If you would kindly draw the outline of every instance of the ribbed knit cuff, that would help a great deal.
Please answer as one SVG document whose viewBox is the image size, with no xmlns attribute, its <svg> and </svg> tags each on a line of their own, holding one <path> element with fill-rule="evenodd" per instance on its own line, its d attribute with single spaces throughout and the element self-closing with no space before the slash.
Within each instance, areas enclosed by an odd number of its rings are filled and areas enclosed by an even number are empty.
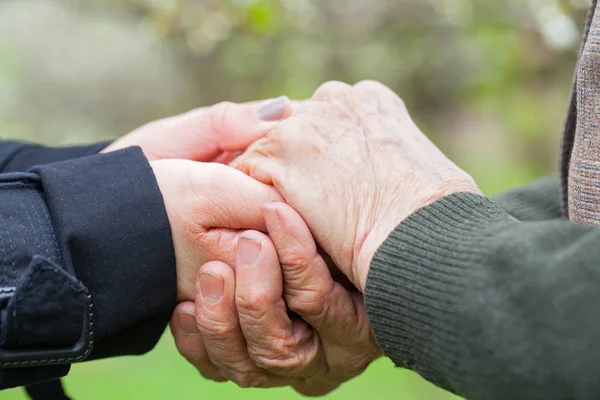
<svg viewBox="0 0 600 400">
<path fill-rule="evenodd" d="M 372 261 L 367 281 L 365 294 L 368 316 L 377 341 L 384 354 L 392 359 L 397 366 L 412 369 L 439 386 L 455 392 L 460 389 L 453 386 L 451 377 L 460 361 L 458 356 L 460 343 L 460 310 L 466 303 L 463 299 L 464 289 L 480 282 L 477 270 L 483 264 L 489 244 L 491 235 L 509 224 L 517 223 L 510 219 L 504 210 L 487 198 L 469 193 L 460 193 L 449 196 L 418 211 L 400 224 L 378 250 Z"/>
</svg>

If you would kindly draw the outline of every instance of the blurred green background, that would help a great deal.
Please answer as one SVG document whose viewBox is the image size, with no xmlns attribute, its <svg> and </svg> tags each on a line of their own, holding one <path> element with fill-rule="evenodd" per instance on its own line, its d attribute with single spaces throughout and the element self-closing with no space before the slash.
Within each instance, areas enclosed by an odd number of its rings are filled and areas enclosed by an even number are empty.
<svg viewBox="0 0 600 400">
<path fill-rule="evenodd" d="M 117 137 L 148 121 L 224 100 L 244 101 L 286 94 L 293 98 L 307 98 L 322 82 L 334 79 L 353 83 L 362 79 L 379 79 L 401 95 L 424 131 L 462 167 L 471 173 L 488 195 L 556 171 L 558 147 L 581 30 L 589 0 L 94 0 L 3 0 L 0 5 L 0 137 L 23 139 L 54 145 L 89 142 Z M 299 397 L 290 390 L 241 390 L 230 384 L 205 382 L 177 353 L 167 332 L 155 351 L 142 357 L 130 357 L 75 365 L 65 381 L 68 392 L 77 399 L 184 398 L 292 399 Z M 395 370 L 388 360 L 379 360 L 365 374 L 330 394 L 330 399 L 455 399 L 408 371 Z M 20 389 L 0 392 L 1 399 L 24 399 Z"/>
</svg>

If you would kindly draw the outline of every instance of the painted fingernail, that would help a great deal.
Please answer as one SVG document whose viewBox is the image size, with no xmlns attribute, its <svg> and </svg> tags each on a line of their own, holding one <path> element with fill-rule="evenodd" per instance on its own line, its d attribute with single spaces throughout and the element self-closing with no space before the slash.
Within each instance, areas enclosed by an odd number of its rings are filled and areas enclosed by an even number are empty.
<svg viewBox="0 0 600 400">
<path fill-rule="evenodd" d="M 289 103 L 289 99 L 285 96 L 282 96 L 275 99 L 268 101 L 259 107 L 256 111 L 258 118 L 263 121 L 275 121 L 280 120 L 284 118 L 287 112 Z"/>
<path fill-rule="evenodd" d="M 243 237 L 240 237 L 238 244 L 238 251 L 237 255 L 239 263 L 243 266 L 247 267 L 251 267 L 255 265 L 259 257 L 261 249 L 261 244 L 251 239 Z"/>
<path fill-rule="evenodd" d="M 200 285 L 200 290 L 203 298 L 210 302 L 215 303 L 219 301 L 222 298 L 224 289 L 224 282 L 221 276 L 220 276 L 205 272 L 201 272 L 199 276 Z"/>
<path fill-rule="evenodd" d="M 267 228 L 269 232 L 278 232 L 281 227 L 281 222 L 278 211 L 270 206 L 266 204 L 263 208 L 263 214 Z"/>
<path fill-rule="evenodd" d="M 178 318 L 179 324 L 181 328 L 185 333 L 190 334 L 196 334 L 200 332 L 197 326 L 196 321 L 195 315 L 185 312 L 178 313 Z"/>
</svg>

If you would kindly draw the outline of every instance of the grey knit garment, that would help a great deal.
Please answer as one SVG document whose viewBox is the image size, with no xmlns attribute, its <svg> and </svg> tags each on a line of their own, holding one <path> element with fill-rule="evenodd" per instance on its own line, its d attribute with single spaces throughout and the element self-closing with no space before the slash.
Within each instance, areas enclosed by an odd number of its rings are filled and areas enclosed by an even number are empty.
<svg viewBox="0 0 600 400">
<path fill-rule="evenodd" d="M 469 193 L 454 194 L 421 209 L 400 223 L 378 250 L 371 263 L 365 291 L 367 313 L 376 339 L 382 351 L 399 367 L 411 369 L 434 384 L 473 400 L 525 399 L 530 400 L 600 399 L 600 270 L 597 263 L 600 258 L 600 142 L 600 13 L 594 0 L 586 24 L 563 141 L 561 156 L 561 184 L 550 178 L 502 194 L 492 200 Z"/>
<path fill-rule="evenodd" d="M 579 60 L 575 75 L 569 113 L 565 127 L 561 159 L 561 166 L 563 198 L 563 213 L 576 223 L 600 226 L 600 12 L 597 6 L 597 0 L 594 0 L 590 9 L 582 43 Z"/>
</svg>

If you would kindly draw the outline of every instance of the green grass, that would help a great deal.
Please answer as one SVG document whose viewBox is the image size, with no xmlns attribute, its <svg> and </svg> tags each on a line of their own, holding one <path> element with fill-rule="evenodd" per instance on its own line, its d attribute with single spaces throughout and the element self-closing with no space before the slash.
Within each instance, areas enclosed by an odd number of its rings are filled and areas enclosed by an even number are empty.
<svg viewBox="0 0 600 400">
<path fill-rule="evenodd" d="M 64 379 L 68 393 L 75 399 L 192 399 L 242 399 L 279 400 L 304 398 L 290 389 L 241 389 L 230 383 L 216 383 L 205 380 L 177 353 L 170 334 L 166 333 L 155 350 L 146 355 L 138 357 L 127 357 L 83 363 L 74 365 L 68 377 Z M 433 400 L 449 400 L 457 398 L 428 383 L 410 371 L 395 369 L 389 360 L 381 359 L 371 365 L 363 375 L 344 385 L 324 398 L 349 400 L 371 398 L 377 399 L 412 400 L 416 399 Z M 22 389 L 12 389 L 1 393 L 2 400 L 27 399 Z"/>
</svg>

